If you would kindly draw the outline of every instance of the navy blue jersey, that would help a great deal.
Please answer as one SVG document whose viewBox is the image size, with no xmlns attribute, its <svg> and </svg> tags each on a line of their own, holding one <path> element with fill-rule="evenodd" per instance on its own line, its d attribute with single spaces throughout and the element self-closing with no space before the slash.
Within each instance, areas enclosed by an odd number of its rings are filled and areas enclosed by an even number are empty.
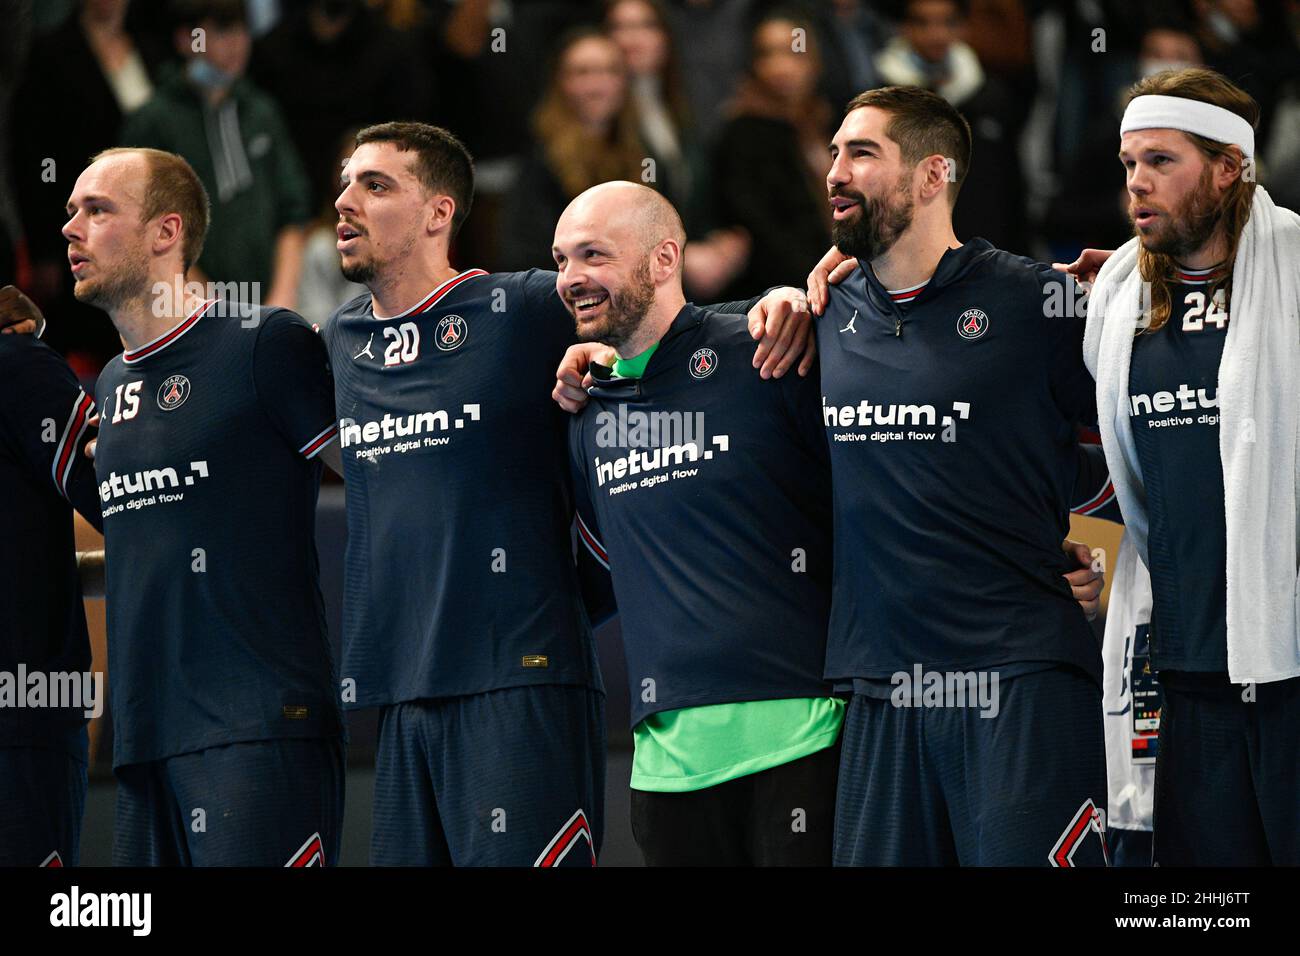
<svg viewBox="0 0 1300 956">
<path fill-rule="evenodd" d="M 5 571 L 0 576 L 0 673 L 10 676 L 13 700 L 0 693 L 0 745 L 53 744 L 85 721 L 84 707 L 65 709 L 19 707 L 18 694 L 26 704 L 29 685 L 19 673 L 84 673 L 90 670 L 91 657 L 76 566 L 72 511 L 74 506 L 98 528 L 101 522 L 93 467 L 84 454 L 85 443 L 94 435 L 87 422 L 94 412 L 94 402 L 80 387 L 73 372 L 57 353 L 30 335 L 0 335 L 0 541 L 3 545 Z"/>
<path fill-rule="evenodd" d="M 1152 630 L 1153 659 L 1159 670 L 1226 672 L 1226 536 L 1225 497 L 1219 441 L 1218 374 L 1229 319 L 1221 289 L 1216 301 L 1207 299 L 1208 282 L 1195 280 L 1171 285 L 1172 315 L 1158 331 L 1137 335 L 1134 341 L 1129 378 L 1129 401 L 1132 430 L 1143 480 L 1150 523 L 1148 553 L 1153 593 Z"/>
<path fill-rule="evenodd" d="M 570 535 L 572 505 L 564 448 L 566 416 L 549 397 L 559 359 L 574 339 L 574 323 L 555 293 L 555 274 L 537 271 L 494 275 L 471 269 L 445 282 L 403 315 L 377 319 L 369 293 L 344 305 L 322 329 L 334 370 L 349 531 L 345 586 L 343 679 L 360 707 L 467 694 L 526 684 L 565 684 L 601 687 L 590 628 L 577 585 Z"/>
<path fill-rule="evenodd" d="M 628 663 L 633 725 L 659 711 L 737 701 L 823 696 L 832 690 L 822 679 L 831 584 L 830 466 L 820 420 L 816 376 L 763 381 L 752 367 L 753 343 L 742 317 L 721 315 L 688 305 L 680 311 L 639 379 L 618 379 L 597 365 L 591 403 L 571 422 L 570 443 L 583 540 L 594 556 L 610 568 Z"/>
<path fill-rule="evenodd" d="M 229 317 L 209 303 L 155 341 L 112 359 L 96 384 L 102 420 L 96 460 L 105 529 L 110 690 L 115 732 L 115 766 L 164 758 L 221 744 L 274 738 L 332 736 L 342 732 L 319 578 L 313 526 L 321 466 L 314 456 L 334 437 L 333 392 L 324 347 L 301 317 L 282 309 L 258 309 L 245 319 L 240 306 L 228 307 Z"/>
<path fill-rule="evenodd" d="M 572 537 L 573 505 L 565 442 L 567 417 L 550 398 L 559 361 L 576 339 L 573 319 L 556 294 L 556 273 L 536 270 L 492 275 L 473 268 L 448 279 L 399 316 L 376 318 L 369 293 L 344 304 L 321 329 L 334 370 L 349 531 L 344 604 L 344 704 L 368 706 L 474 693 L 527 684 L 565 684 L 601 688 L 589 621 L 575 569 Z M 744 312 L 752 301 L 719 305 L 723 311 Z"/>
<path fill-rule="evenodd" d="M 834 484 L 836 556 L 827 666 L 828 678 L 886 678 L 919 664 L 938 670 L 960 670 L 1028 662 L 1076 664 L 1100 682 L 1102 660 L 1088 624 L 1062 575 L 1075 565 L 1061 550 L 1079 464 L 1075 422 L 1095 422 L 1095 386 L 1081 359 L 1083 317 L 1055 313 L 1055 305 L 1074 302 L 1071 286 L 1050 269 L 1000 251 L 978 238 L 944 254 L 932 279 L 906 307 L 895 301 L 867 268 L 833 289 L 827 311 L 817 325 L 823 396 L 821 416 L 829 438 Z"/>
</svg>

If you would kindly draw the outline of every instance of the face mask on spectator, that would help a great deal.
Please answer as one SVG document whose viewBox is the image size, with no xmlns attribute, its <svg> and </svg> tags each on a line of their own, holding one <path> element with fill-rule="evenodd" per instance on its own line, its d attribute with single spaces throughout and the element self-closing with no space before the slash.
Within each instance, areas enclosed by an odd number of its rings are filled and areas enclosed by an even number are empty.
<svg viewBox="0 0 1300 956">
<path fill-rule="evenodd" d="M 216 67 L 204 56 L 196 56 L 189 60 L 187 66 L 187 76 L 192 83 L 205 90 L 220 90 L 228 87 L 234 82 L 235 77 Z"/>
</svg>

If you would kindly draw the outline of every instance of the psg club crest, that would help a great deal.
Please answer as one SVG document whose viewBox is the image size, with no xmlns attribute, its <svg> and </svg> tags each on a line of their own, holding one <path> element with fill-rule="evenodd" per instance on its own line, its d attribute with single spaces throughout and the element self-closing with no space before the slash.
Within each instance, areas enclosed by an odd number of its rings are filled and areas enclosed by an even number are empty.
<svg viewBox="0 0 1300 956">
<path fill-rule="evenodd" d="M 964 339 L 974 339 L 980 337 L 987 331 L 989 324 L 988 316 L 981 309 L 969 309 L 961 314 L 958 321 L 958 332 Z"/>
<path fill-rule="evenodd" d="M 162 383 L 157 394 L 157 404 L 162 411 L 172 411 L 184 404 L 191 392 L 191 384 L 186 376 L 178 374 L 169 377 Z"/>
<path fill-rule="evenodd" d="M 706 347 L 698 350 L 691 356 L 688 367 L 690 374 L 697 379 L 703 379 L 709 376 L 716 369 L 718 362 L 718 357 L 715 351 Z"/>
<path fill-rule="evenodd" d="M 467 323 L 460 315 L 450 314 L 441 319 L 436 330 L 435 340 L 438 349 L 445 352 L 454 350 L 463 344 L 467 336 Z"/>
</svg>

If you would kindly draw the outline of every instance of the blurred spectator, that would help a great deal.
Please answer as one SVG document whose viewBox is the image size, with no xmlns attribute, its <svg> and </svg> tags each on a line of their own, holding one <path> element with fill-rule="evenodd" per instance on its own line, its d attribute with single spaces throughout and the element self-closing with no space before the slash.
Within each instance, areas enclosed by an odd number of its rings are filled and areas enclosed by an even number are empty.
<svg viewBox="0 0 1300 956">
<path fill-rule="evenodd" d="M 426 0 L 364 0 L 369 7 L 382 15 L 383 20 L 393 29 L 400 32 L 414 30 L 426 23 L 429 13 Z"/>
<path fill-rule="evenodd" d="M 681 57 L 687 97 L 693 119 L 702 137 L 707 138 L 716 133 L 726 117 L 722 108 L 725 92 L 734 89 L 744 70 L 747 54 L 746 38 L 750 35 L 753 18 L 759 7 L 758 0 L 668 0 L 667 10 Z"/>
<path fill-rule="evenodd" d="M 307 179 L 276 102 L 244 77 L 251 44 L 242 0 L 180 0 L 176 5 L 174 43 L 185 60 L 183 68 L 167 70 L 151 100 L 125 120 L 121 145 L 153 147 L 180 154 L 192 165 L 207 190 L 212 203 L 211 223 L 195 281 L 256 283 L 253 293 L 263 305 L 295 306 L 306 224 L 312 218 Z M 196 51 L 193 30 L 201 30 L 204 49 Z"/>
<path fill-rule="evenodd" d="M 816 6 L 821 10 L 814 23 L 822 43 L 823 75 L 823 89 L 834 109 L 838 112 L 857 94 L 880 85 L 874 62 L 875 56 L 887 38 L 887 28 L 865 0 L 833 0 Z"/>
<path fill-rule="evenodd" d="M 621 49 L 628 72 L 629 92 L 636 113 L 640 138 L 655 161 L 658 188 L 686 215 L 696 171 L 693 165 L 697 160 L 678 60 L 661 0 L 611 0 L 607 6 L 605 24 L 610 36 Z"/>
<path fill-rule="evenodd" d="M 1017 132 L 1022 129 L 1037 92 L 1037 78 L 1033 56 L 1031 22 L 1022 0 L 969 0 L 962 37 L 975 53 L 981 66 L 989 77 L 996 77 L 1009 93 L 1013 105 Z"/>
<path fill-rule="evenodd" d="M 60 322 L 51 323 L 51 344 L 67 353 L 79 345 L 92 354 L 97 365 L 121 350 L 117 336 L 98 311 L 78 303 L 72 295 L 66 244 L 60 230 L 66 219 L 65 206 L 75 180 L 92 154 L 116 144 L 123 116 L 149 99 L 159 66 L 167 53 L 137 33 L 127 0 L 84 0 L 74 16 L 33 43 L 13 106 L 12 174 L 32 272 L 27 291 L 39 305 L 60 316 Z"/>
<path fill-rule="evenodd" d="M 544 87 L 557 39 L 575 26 L 588 25 L 600 14 L 594 0 L 428 0 L 434 36 L 427 42 L 428 54 L 434 58 L 438 86 L 454 92 L 439 103 L 441 121 L 464 140 L 476 160 L 476 183 L 492 190 L 501 186 L 491 161 L 521 154 L 520 135 L 528 128 L 528 120 Z M 513 170 L 500 174 L 508 179 Z"/>
<path fill-rule="evenodd" d="M 502 261 L 498 236 L 509 227 L 502 222 L 524 159 L 531 149 L 529 120 L 544 89 L 557 38 L 573 27 L 594 22 L 600 11 L 594 0 L 429 0 L 423 43 L 433 67 L 437 89 L 449 91 L 440 98 L 434 121 L 457 133 L 475 158 L 475 211 L 458 234 L 453 252 L 463 261 L 496 269 Z"/>
<path fill-rule="evenodd" d="M 1203 65 L 1202 51 L 1193 32 L 1184 23 L 1167 23 L 1154 26 L 1143 35 L 1139 49 L 1138 69 L 1134 81 L 1138 80 L 1162 71 L 1183 69 Z M 1126 89 L 1117 102 L 1122 102 Z"/>
<path fill-rule="evenodd" d="M 827 149 L 837 115 L 817 91 L 821 68 L 818 44 L 807 23 L 795 14 L 775 12 L 760 19 L 750 37 L 750 65 L 729 108 L 729 118 L 716 144 L 712 179 L 718 203 L 718 224 L 744 228 L 752 245 L 742 271 L 722 292 L 720 298 L 740 298 L 777 284 L 802 286 L 810 269 L 830 245 L 830 214 L 824 182 L 829 163 Z"/>
<path fill-rule="evenodd" d="M 1023 254 L 1029 252 L 1025 200 L 1018 153 L 1018 112 L 1006 88 L 995 78 L 986 76 L 973 49 L 959 39 L 965 4 L 954 0 L 906 0 L 899 34 L 877 55 L 876 66 L 883 84 L 920 86 L 937 92 L 964 115 L 972 130 L 972 160 L 962 191 L 962 201 L 954 210 L 954 229 L 961 239 L 981 236 L 1000 248 Z"/>
<path fill-rule="evenodd" d="M 249 74 L 253 81 L 277 100 L 301 157 L 320 158 L 332 155 L 341 134 L 349 128 L 398 119 L 427 119 L 431 112 L 432 75 L 416 48 L 414 35 L 395 32 L 359 0 L 310 0 L 286 10 L 278 24 L 255 46 Z M 322 180 L 323 169 L 311 169 L 312 208 L 337 194 L 337 175 Z"/>
<path fill-rule="evenodd" d="M 1190 23 L 1170 19 L 1151 28 L 1141 38 L 1137 67 L 1129 82 L 1110 101 L 1093 110 L 1078 151 L 1064 163 L 1059 194 L 1055 197 L 1045 227 L 1053 261 L 1072 261 L 1084 247 L 1114 248 L 1133 236 L 1127 214 L 1126 175 L 1118 157 L 1120 122 L 1128 86 L 1142 78 L 1164 70 L 1174 70 L 1203 64 L 1201 51 Z"/>
<path fill-rule="evenodd" d="M 1262 181 L 1277 204 L 1295 210 L 1300 209 L 1300 79 L 1292 78 L 1280 89 L 1272 120 L 1272 134 L 1264 149 L 1262 161 Z M 1287 0 L 1286 9 L 1285 30 L 1293 46 L 1300 46 L 1300 0 Z"/>
<path fill-rule="evenodd" d="M 11 110 L 12 97 L 21 76 L 31 41 L 33 18 L 30 0 L 23 0 L 10 13 L 6 29 L 0 33 L 0 130 L 12 130 Z M 21 234 L 21 228 L 14 193 L 9 149 L 0 152 L 0 286 L 17 283 L 17 252 Z M 27 286 L 29 276 L 23 275 L 22 281 Z"/>
<path fill-rule="evenodd" d="M 636 115 L 628 100 L 625 65 L 618 45 L 596 27 L 583 27 L 566 34 L 558 44 L 551 78 L 532 119 L 537 148 L 525 162 L 507 202 L 500 238 L 501 269 L 549 268 L 553 262 L 550 252 L 556 221 L 571 200 L 591 186 L 611 180 L 643 181 L 644 162 L 650 158 L 638 134 Z"/>
<path fill-rule="evenodd" d="M 250 34 L 256 40 L 260 39 L 274 28 L 283 13 L 281 0 L 246 0 Z"/>
<path fill-rule="evenodd" d="M 1061 169 L 1078 153 L 1099 103 L 1110 104 L 1132 81 L 1139 44 L 1153 9 L 1171 6 L 1164 0 L 1154 0 L 1141 4 L 1126 0 L 1073 0 L 1063 4 L 1062 47 L 1047 59 L 1052 63 L 1060 63 L 1055 90 L 1055 169 Z"/>
<path fill-rule="evenodd" d="M 1198 38 L 1205 53 L 1206 65 L 1220 72 L 1239 85 L 1259 103 L 1262 111 L 1256 139 L 1262 144 L 1267 144 L 1274 124 L 1278 94 L 1288 81 L 1300 77 L 1300 53 L 1293 33 L 1288 30 L 1284 12 L 1277 3 L 1259 4 L 1252 0 L 1193 0 L 1199 23 Z"/>
<path fill-rule="evenodd" d="M 689 295 L 700 300 L 713 299 L 743 266 L 749 250 L 749 236 L 743 229 L 719 229 L 706 233 L 712 204 L 706 154 L 697 140 L 685 96 L 675 41 L 669 29 L 666 9 L 660 0 L 607 0 L 606 29 L 623 51 L 629 74 L 630 92 L 638 119 L 638 129 L 651 157 L 655 159 L 657 186 L 674 204 L 684 219 L 689 239 L 684 258 L 684 281 Z"/>
<path fill-rule="evenodd" d="M 341 273 L 340 255 L 336 247 L 339 215 L 334 205 L 342 168 L 355 148 L 355 137 L 358 129 L 347 130 L 325 168 L 335 185 L 334 193 L 321 203 L 318 216 L 309 229 L 304 250 L 302 270 L 298 288 L 297 310 L 307 321 L 318 325 L 324 323 L 340 305 L 367 291 L 364 285 L 348 281 Z"/>
<path fill-rule="evenodd" d="M 1030 32 L 1030 21 L 1024 0 L 968 0 L 963 38 L 976 53 L 982 66 L 987 73 L 1009 80 L 1032 68 L 1032 52 Z"/>
</svg>

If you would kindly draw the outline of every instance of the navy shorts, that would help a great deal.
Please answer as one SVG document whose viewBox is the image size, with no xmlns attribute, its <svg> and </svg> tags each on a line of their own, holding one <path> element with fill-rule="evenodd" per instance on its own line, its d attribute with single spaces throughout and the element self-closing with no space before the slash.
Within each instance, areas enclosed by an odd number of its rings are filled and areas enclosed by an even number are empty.
<svg viewBox="0 0 1300 956">
<path fill-rule="evenodd" d="M 458 697 L 405 702 L 381 708 L 377 756 L 371 862 L 376 865 L 539 866 L 593 866 L 602 843 L 606 739 L 603 693 L 583 687 L 535 684 Z"/>
<path fill-rule="evenodd" d="M 997 709 L 974 706 L 898 706 L 888 698 L 855 693 L 848 705 L 843 733 L 833 856 L 835 866 L 1077 866 L 1106 864 L 1104 817 L 1107 797 L 1101 690 L 1086 674 L 1068 667 L 1051 667 L 998 680 Z"/>
<path fill-rule="evenodd" d="M 1213 866 L 1300 865 L 1300 678 L 1254 685 L 1248 693 L 1246 686 L 1229 684 L 1226 676 L 1160 674 L 1164 694 L 1160 750 L 1157 754 L 1153 818 L 1155 863 L 1162 866 Z"/>
<path fill-rule="evenodd" d="M 62 745 L 0 747 L 0 866 L 74 866 L 78 864 L 80 833 L 87 788 L 87 729 L 83 726 L 69 733 Z"/>
<path fill-rule="evenodd" d="M 118 866 L 331 866 L 337 863 L 344 804 L 344 744 L 340 738 L 277 739 L 229 744 L 159 760 L 115 768 L 117 792 L 113 863 Z"/>
</svg>

